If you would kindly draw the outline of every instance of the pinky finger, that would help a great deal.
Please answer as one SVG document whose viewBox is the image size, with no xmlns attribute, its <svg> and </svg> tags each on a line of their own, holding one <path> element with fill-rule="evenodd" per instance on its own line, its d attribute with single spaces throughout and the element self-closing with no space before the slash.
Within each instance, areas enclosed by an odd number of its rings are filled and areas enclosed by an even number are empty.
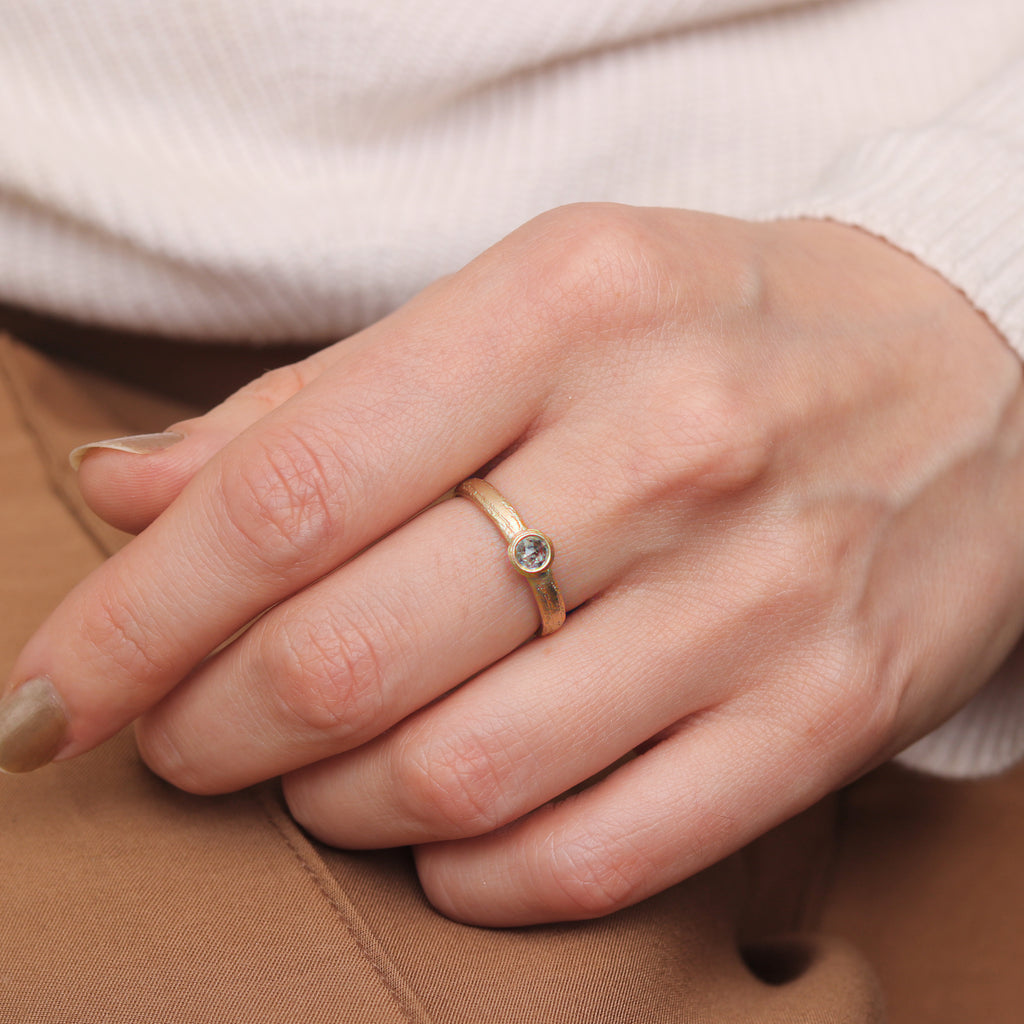
<svg viewBox="0 0 1024 1024">
<path fill-rule="evenodd" d="M 719 709 L 695 715 L 660 743 L 584 791 L 547 806 L 501 830 L 477 838 L 429 844 L 416 848 L 417 871 L 427 896 L 438 910 L 456 920 L 482 926 L 503 927 L 595 918 L 639 902 L 713 864 L 805 808 L 845 781 L 848 774 L 839 763 L 825 776 L 815 749 L 779 741 L 779 731 L 766 722 Z"/>
</svg>

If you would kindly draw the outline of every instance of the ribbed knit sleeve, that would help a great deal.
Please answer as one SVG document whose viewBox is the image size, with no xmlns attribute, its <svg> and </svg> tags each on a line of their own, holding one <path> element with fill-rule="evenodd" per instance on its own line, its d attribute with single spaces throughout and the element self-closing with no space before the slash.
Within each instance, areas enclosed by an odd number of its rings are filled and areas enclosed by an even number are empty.
<svg viewBox="0 0 1024 1024">
<path fill-rule="evenodd" d="M 366 325 L 544 209 L 580 199 L 684 207 L 745 217 L 779 209 L 788 197 L 807 197 L 802 209 L 863 219 L 908 247 L 922 239 L 937 264 L 1004 323 L 1014 316 L 1003 256 L 1015 178 L 1006 138 L 1021 127 L 1013 80 L 963 110 L 961 132 L 984 145 L 964 145 L 945 112 L 1005 66 L 1024 36 L 1024 6 L 1015 0 L 569 0 L 554 5 L 483 0 L 287 0 L 142 3 L 134 0 L 35 0 L 6 6 L 0 39 L 0 300 L 82 320 L 187 338 L 331 340 Z M 977 194 L 991 222 L 991 248 L 950 269 L 962 254 L 959 217 L 969 221 Z M 958 175 L 975 176 L 963 158 L 974 153 L 984 188 L 973 194 L 966 179 L 946 196 L 949 150 Z M 904 206 L 940 219 L 927 225 L 899 219 Z M 926 188 L 943 194 L 940 203 L 923 201 Z M 984 206 L 1001 190 L 1001 207 Z"/>
<path fill-rule="evenodd" d="M 1024 356 L 1024 55 L 977 92 L 932 121 L 913 128 L 885 133 L 851 148 L 832 164 L 814 191 L 786 206 L 784 214 L 824 217 L 860 226 L 919 258 L 964 292 L 1004 335 L 1020 355 Z"/>
<path fill-rule="evenodd" d="M 881 237 L 935 269 L 960 290 L 998 329 L 1019 354 L 1024 356 L 1024 56 L 1007 67 L 982 88 L 928 123 L 875 136 L 848 150 L 833 163 L 812 192 L 777 211 L 784 216 L 822 217 L 858 226 Z M 903 753 L 898 760 L 911 767 L 956 778 L 998 773 L 1024 757 L 1024 646 L 1009 659 L 991 681 L 953 718 Z"/>
</svg>

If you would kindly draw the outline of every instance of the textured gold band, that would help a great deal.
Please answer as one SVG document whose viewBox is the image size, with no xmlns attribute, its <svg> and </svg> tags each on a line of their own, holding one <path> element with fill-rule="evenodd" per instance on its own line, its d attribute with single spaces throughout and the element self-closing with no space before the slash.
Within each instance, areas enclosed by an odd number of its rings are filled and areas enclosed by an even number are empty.
<svg viewBox="0 0 1024 1024">
<path fill-rule="evenodd" d="M 458 485 L 454 493 L 475 503 L 492 521 L 506 540 L 508 557 L 511 564 L 530 584 L 541 616 L 540 636 L 548 635 L 562 626 L 566 616 L 564 602 L 553 578 L 550 567 L 555 552 L 549 537 L 536 530 L 527 528 L 517 513 L 491 484 L 479 478 L 471 478 Z"/>
</svg>

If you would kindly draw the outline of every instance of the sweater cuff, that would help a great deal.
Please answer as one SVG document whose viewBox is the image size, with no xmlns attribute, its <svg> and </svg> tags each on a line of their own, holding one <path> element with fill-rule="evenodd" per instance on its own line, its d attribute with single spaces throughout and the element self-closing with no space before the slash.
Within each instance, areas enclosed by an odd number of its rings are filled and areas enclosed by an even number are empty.
<svg viewBox="0 0 1024 1024">
<path fill-rule="evenodd" d="M 907 767 L 948 778 L 973 778 L 1000 773 L 1024 758 L 1024 645 L 1022 645 L 972 700 L 944 724 L 902 752 L 895 760 Z"/>
<path fill-rule="evenodd" d="M 1003 335 L 1020 356 L 1024 355 L 1024 148 L 976 127 L 945 124 L 873 138 L 845 156 L 812 192 L 758 219 L 821 218 L 856 226 L 878 236 L 936 270 L 971 301 Z"/>
</svg>

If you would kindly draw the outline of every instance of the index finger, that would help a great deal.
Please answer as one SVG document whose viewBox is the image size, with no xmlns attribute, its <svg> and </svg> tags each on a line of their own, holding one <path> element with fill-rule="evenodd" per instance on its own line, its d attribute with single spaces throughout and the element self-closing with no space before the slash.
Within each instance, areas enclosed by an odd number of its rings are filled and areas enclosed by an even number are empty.
<svg viewBox="0 0 1024 1024">
<path fill-rule="evenodd" d="M 534 413 L 538 392 L 525 393 L 510 359 L 494 360 L 494 345 L 507 351 L 516 344 L 493 309 L 458 312 L 450 288 L 437 291 L 351 340 L 331 370 L 232 442 L 202 470 L 156 523 L 75 588 L 30 641 L 14 666 L 12 693 L 0 705 L 0 765 L 20 771 L 50 759 L 72 757 L 104 740 L 155 703 L 207 655 L 257 615 L 333 569 L 418 511 L 515 441 Z"/>
</svg>

